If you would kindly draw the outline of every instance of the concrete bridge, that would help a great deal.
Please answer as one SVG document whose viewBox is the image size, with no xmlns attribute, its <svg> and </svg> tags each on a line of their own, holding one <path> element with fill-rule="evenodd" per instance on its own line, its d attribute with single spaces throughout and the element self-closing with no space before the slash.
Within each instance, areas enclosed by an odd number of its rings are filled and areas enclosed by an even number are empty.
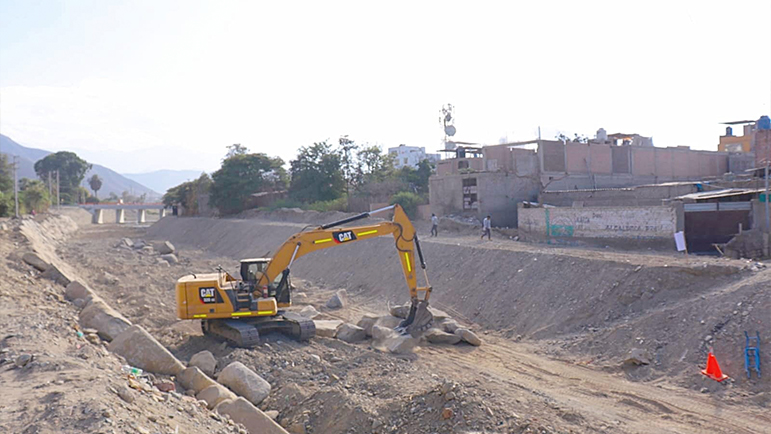
<svg viewBox="0 0 771 434">
<path fill-rule="evenodd" d="M 146 223 L 146 210 L 159 210 L 161 218 L 165 216 L 166 206 L 162 203 L 121 203 L 117 202 L 111 203 L 103 203 L 96 204 L 79 204 L 78 206 L 89 211 L 92 215 L 92 223 L 97 224 L 103 224 L 103 210 L 115 210 L 116 219 L 115 220 L 117 224 L 125 223 L 125 210 L 137 210 L 137 223 Z"/>
</svg>

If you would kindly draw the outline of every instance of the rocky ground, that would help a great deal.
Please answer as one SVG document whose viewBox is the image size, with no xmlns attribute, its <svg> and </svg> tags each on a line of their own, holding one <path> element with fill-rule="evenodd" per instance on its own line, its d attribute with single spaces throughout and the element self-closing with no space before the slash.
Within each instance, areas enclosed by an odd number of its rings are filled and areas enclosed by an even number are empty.
<svg viewBox="0 0 771 434">
<path fill-rule="evenodd" d="M 247 238 L 261 256 L 296 226 L 263 222 L 271 235 L 241 233 L 241 246 L 223 238 L 212 226 L 207 239 L 189 228 L 162 238 L 156 229 L 132 226 L 83 226 L 56 250 L 107 302 L 134 323 L 142 325 L 184 362 L 206 349 L 216 358 L 216 371 L 237 360 L 256 372 L 272 385 L 270 396 L 259 405 L 292 433 L 366 433 L 679 432 L 762 433 L 771 423 L 765 411 L 769 399 L 762 384 L 741 379 L 718 384 L 698 375 L 700 350 L 710 344 L 723 352 L 736 345 L 734 335 L 750 325 L 767 326 L 762 313 L 768 310 L 768 272 L 755 264 L 589 250 L 542 248 L 532 249 L 506 239 L 478 245 L 475 237 L 460 234 L 426 242 L 435 288 L 447 289 L 435 304 L 483 338 L 482 346 L 420 343 L 410 354 L 392 354 L 368 338 L 350 343 L 322 336 L 302 344 L 277 335 L 267 336 L 258 349 L 239 349 L 203 336 L 197 323 L 175 319 L 173 281 L 189 272 L 213 270 L 218 265 L 235 270 L 236 258 L 248 256 L 242 246 Z M 88 333 L 81 339 L 74 328 L 78 308 L 61 300 L 61 289 L 13 257 L 14 247 L 0 251 L 11 279 L 0 286 L 3 335 L 23 334 L 3 341 L 0 383 L 14 393 L 0 397 L 0 428 L 15 432 L 176 432 L 203 432 L 238 431 L 239 427 L 213 418 L 213 414 L 188 397 L 161 392 L 145 383 L 148 392 L 132 389 L 128 378 L 119 371 L 122 361 Z M 392 304 L 404 301 L 403 279 L 397 272 L 361 265 L 380 258 L 359 249 L 344 270 L 338 256 L 321 254 L 318 263 L 298 268 L 296 310 L 311 305 L 320 313 L 315 319 L 355 324 L 368 314 L 387 315 Z M 580 279 L 593 279 L 582 267 L 597 275 L 602 266 L 616 271 L 589 283 L 596 287 L 608 286 L 607 301 L 581 300 L 583 292 L 559 298 L 546 292 L 539 298 L 517 289 L 523 276 L 544 276 L 559 265 L 563 279 L 572 270 L 571 287 L 581 288 Z M 487 314 L 478 288 L 459 289 L 468 284 L 443 255 L 458 257 L 460 247 L 478 253 L 461 258 L 477 269 L 472 274 L 498 305 Z M 643 348 L 650 364 L 636 367 L 621 364 L 631 347 Z M 160 259 L 158 243 L 170 238 L 177 248 L 178 263 Z M 57 376 L 34 365 L 45 361 L 75 370 L 71 376 Z M 348 303 L 342 308 L 327 308 L 327 302 L 342 286 L 348 290 Z M 515 265 L 495 270 L 480 270 L 473 257 Z M 147 240 L 153 249 L 122 248 L 121 239 Z M 681 358 L 689 372 L 671 376 L 670 360 Z M 698 341 L 692 345 L 674 345 L 672 334 L 684 334 Z M 507 321 L 506 304 L 529 312 Z M 19 356 L 35 355 L 28 367 L 15 367 Z M 117 392 L 129 390 L 135 394 L 132 404 L 123 400 Z M 55 406 L 47 402 L 52 391 L 62 392 Z M 723 369 L 742 374 L 742 367 L 726 365 Z M 544 312 L 568 304 L 557 316 Z M 623 343 L 623 348 L 608 350 L 608 342 Z M 500 287 L 512 280 L 508 296 Z M 642 290 L 652 280 L 657 291 Z M 382 282 L 393 282 L 394 288 L 384 290 Z M 192 242 L 178 242 L 181 235 Z"/>
</svg>

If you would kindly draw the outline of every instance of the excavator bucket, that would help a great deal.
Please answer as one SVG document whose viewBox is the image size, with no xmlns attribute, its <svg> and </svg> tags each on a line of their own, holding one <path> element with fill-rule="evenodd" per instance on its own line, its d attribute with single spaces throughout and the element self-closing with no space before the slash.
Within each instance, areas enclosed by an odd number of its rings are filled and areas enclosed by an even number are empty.
<svg viewBox="0 0 771 434">
<path fill-rule="evenodd" d="M 405 335 L 408 334 L 416 338 L 432 327 L 433 323 L 433 316 L 428 307 L 428 301 L 422 300 L 421 301 L 413 300 L 407 318 L 400 323 L 400 324 L 395 330 Z"/>
</svg>

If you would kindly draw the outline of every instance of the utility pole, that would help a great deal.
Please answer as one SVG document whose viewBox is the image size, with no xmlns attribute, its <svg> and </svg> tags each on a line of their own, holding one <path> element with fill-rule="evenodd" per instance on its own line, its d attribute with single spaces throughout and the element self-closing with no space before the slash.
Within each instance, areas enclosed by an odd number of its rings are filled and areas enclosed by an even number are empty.
<svg viewBox="0 0 771 434">
<path fill-rule="evenodd" d="M 18 156 L 13 156 L 14 183 L 15 210 L 15 216 L 17 219 L 20 217 L 19 213 L 18 190 L 18 177 L 17 173 L 18 161 Z"/>
<path fill-rule="evenodd" d="M 56 170 L 56 175 L 57 195 L 57 209 L 60 209 L 60 203 L 61 205 L 60 196 L 60 183 L 59 170 Z"/>
</svg>

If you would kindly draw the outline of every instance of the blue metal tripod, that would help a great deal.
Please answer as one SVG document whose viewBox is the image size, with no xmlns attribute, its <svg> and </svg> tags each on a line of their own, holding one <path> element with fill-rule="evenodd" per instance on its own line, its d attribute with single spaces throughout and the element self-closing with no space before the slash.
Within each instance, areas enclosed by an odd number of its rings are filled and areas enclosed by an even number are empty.
<svg viewBox="0 0 771 434">
<path fill-rule="evenodd" d="M 760 341 L 759 332 L 756 330 L 756 336 L 752 337 L 745 331 L 746 344 L 745 347 L 745 368 L 748 378 L 751 378 L 751 370 L 754 369 L 759 379 L 761 377 L 760 358 Z"/>
</svg>

